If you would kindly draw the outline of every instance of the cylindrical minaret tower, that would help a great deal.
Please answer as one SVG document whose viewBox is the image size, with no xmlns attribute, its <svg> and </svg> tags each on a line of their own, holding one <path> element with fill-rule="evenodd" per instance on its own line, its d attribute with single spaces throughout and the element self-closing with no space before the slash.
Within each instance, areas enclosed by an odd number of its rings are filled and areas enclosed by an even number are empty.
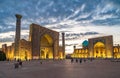
<svg viewBox="0 0 120 78">
<path fill-rule="evenodd" d="M 63 58 L 65 58 L 65 36 L 64 38 L 65 34 L 66 33 L 62 33 L 62 46 L 63 54 Z"/>
<path fill-rule="evenodd" d="M 21 20 L 22 16 L 18 14 L 14 15 L 16 16 L 16 27 L 15 40 L 15 48 L 14 55 L 15 59 L 19 59 L 19 46 L 20 36 L 21 24 Z"/>
</svg>

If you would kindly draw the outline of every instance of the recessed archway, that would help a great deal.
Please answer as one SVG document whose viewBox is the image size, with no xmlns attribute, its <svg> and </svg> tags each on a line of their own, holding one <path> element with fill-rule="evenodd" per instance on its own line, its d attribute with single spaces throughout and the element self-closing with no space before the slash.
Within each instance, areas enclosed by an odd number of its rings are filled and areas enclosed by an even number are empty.
<svg viewBox="0 0 120 78">
<path fill-rule="evenodd" d="M 94 58 L 106 58 L 106 55 L 105 44 L 101 42 L 97 42 L 94 46 Z"/>
<path fill-rule="evenodd" d="M 114 49 L 114 58 L 118 58 L 119 56 L 119 49 L 120 48 L 116 47 Z"/>
<path fill-rule="evenodd" d="M 53 59 L 53 39 L 49 34 L 45 34 L 41 37 L 40 42 L 40 59 Z"/>
</svg>

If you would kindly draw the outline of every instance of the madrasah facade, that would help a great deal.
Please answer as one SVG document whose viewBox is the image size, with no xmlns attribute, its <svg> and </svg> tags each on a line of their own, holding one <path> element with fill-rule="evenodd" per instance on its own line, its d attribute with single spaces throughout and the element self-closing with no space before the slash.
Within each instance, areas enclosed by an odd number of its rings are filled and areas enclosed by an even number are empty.
<svg viewBox="0 0 120 78">
<path fill-rule="evenodd" d="M 18 14 L 14 15 L 16 16 L 16 28 L 15 41 L 11 46 L 7 46 L 7 44 L 3 44 L 2 47 L 2 51 L 5 52 L 6 56 L 8 60 L 15 60 L 19 59 L 23 60 L 40 59 L 64 59 L 65 57 L 65 44 L 64 33 L 62 33 L 62 46 L 59 46 L 59 32 L 52 30 L 36 24 L 31 24 L 30 26 L 29 39 L 28 41 L 24 39 L 20 39 L 21 31 L 21 20 L 22 16 Z"/>
<path fill-rule="evenodd" d="M 113 36 L 111 35 L 107 36 L 105 36 L 93 38 L 88 39 L 88 42 L 86 39 L 82 44 L 82 48 L 76 48 L 76 46 L 74 46 L 74 51 L 71 56 L 73 58 L 104 58 L 102 59 L 107 58 L 120 58 L 120 45 L 118 44 L 114 46 L 113 45 Z"/>
<path fill-rule="evenodd" d="M 40 59 L 64 59 L 65 57 L 65 42 L 64 33 L 62 33 L 62 46 L 59 46 L 59 32 L 51 30 L 42 26 L 36 24 L 32 24 L 30 25 L 29 40 L 21 39 L 20 40 L 21 26 L 21 20 L 22 16 L 18 14 L 15 15 L 17 19 L 16 22 L 16 30 L 15 41 L 11 46 L 7 46 L 7 44 L 3 44 L 1 50 L 5 53 L 8 60 L 12 60 L 19 59 L 23 60 Z M 120 45 L 117 45 L 113 46 L 113 37 L 111 34 L 110 36 L 106 36 L 93 38 L 87 39 L 89 40 L 82 43 L 87 43 L 87 45 L 86 45 L 81 48 L 76 48 L 74 45 L 74 50 L 72 54 L 71 55 L 72 58 L 120 58 Z"/>
</svg>

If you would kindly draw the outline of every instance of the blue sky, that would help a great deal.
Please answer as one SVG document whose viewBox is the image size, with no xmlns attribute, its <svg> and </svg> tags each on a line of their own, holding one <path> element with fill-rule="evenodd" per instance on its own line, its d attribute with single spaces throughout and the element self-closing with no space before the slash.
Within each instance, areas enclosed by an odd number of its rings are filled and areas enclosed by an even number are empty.
<svg viewBox="0 0 120 78">
<path fill-rule="evenodd" d="M 6 43 L 9 45 L 12 43 L 10 42 L 14 42 L 14 38 L 16 22 L 15 14 L 20 14 L 23 16 L 22 19 L 22 25 L 21 23 L 22 29 L 21 27 L 22 31 L 21 34 L 22 34 L 21 38 L 23 38 L 28 39 L 29 31 L 29 25 L 32 23 L 40 24 L 41 25 L 60 32 L 65 32 L 66 34 L 66 51 L 70 52 L 73 45 L 77 45 L 80 46 L 83 41 L 88 39 L 89 38 L 99 36 L 109 35 L 113 35 L 114 40 L 114 44 L 120 44 L 120 0 L 0 0 L 0 43 L 1 41 L 0 46 L 5 43 Z M 83 35 L 84 33 L 84 37 Z"/>
</svg>

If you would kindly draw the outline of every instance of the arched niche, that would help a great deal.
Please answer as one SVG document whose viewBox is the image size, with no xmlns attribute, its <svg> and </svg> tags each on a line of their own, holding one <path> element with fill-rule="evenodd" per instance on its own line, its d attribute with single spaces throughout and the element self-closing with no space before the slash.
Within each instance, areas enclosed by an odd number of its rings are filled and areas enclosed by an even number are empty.
<svg viewBox="0 0 120 78">
<path fill-rule="evenodd" d="M 102 42 L 96 42 L 94 45 L 94 58 L 106 58 L 106 53 L 105 44 Z"/>
<path fill-rule="evenodd" d="M 53 39 L 51 35 L 49 34 L 45 34 L 41 36 L 43 37 L 40 38 L 40 59 L 53 59 L 53 47 L 54 49 L 53 44 Z"/>
</svg>

